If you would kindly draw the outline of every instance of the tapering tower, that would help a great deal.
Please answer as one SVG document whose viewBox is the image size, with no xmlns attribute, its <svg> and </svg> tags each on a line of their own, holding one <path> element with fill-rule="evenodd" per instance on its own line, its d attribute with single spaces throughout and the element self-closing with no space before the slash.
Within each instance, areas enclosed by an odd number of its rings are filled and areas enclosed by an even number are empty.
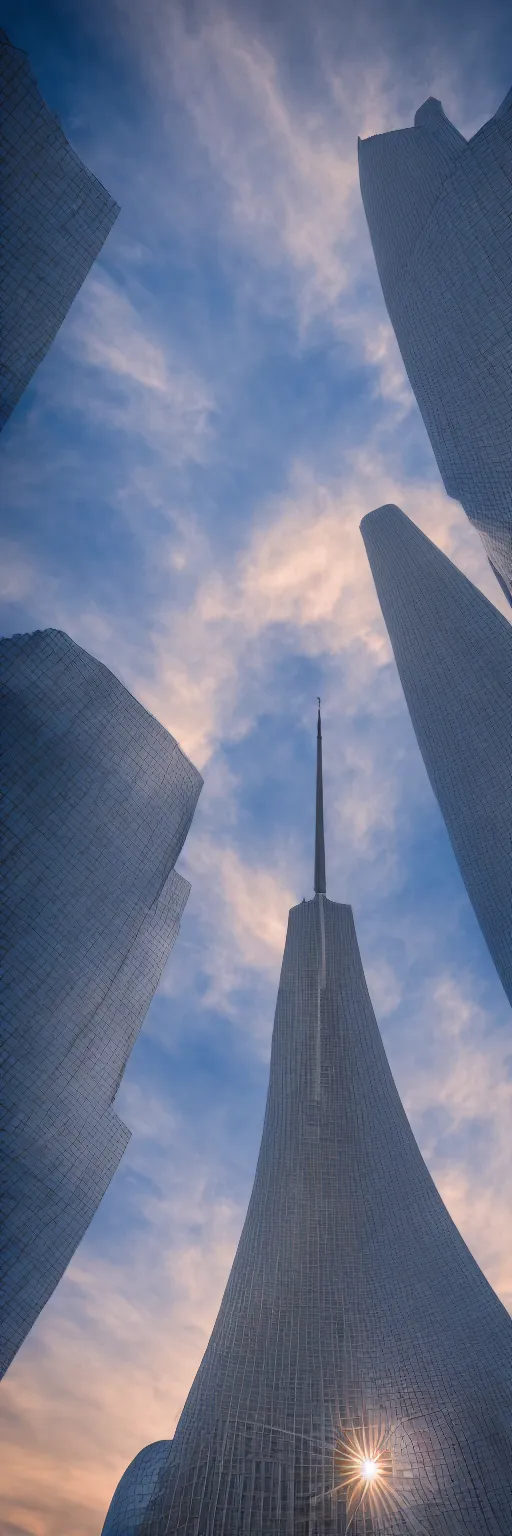
<svg viewBox="0 0 512 1536">
<path fill-rule="evenodd" d="M 330 901 L 322 890 L 290 911 L 273 1035 L 269 1089 L 260 1154 L 246 1221 L 213 1333 L 167 1452 L 161 1442 L 140 1454 L 119 1485 L 104 1526 L 104 1536 L 334 1536 L 510 1536 L 512 1497 L 512 1323 L 455 1229 L 419 1153 L 391 1075 L 366 986 L 350 907 Z M 321 732 L 319 727 L 315 870 L 322 870 Z"/>
<path fill-rule="evenodd" d="M 398 507 L 387 504 L 366 515 L 360 526 L 415 733 L 472 904 L 507 997 L 512 1006 L 512 625 Z"/>
<path fill-rule="evenodd" d="M 361 190 L 383 293 L 405 365 L 448 494 L 458 499 L 481 537 L 491 565 L 508 598 L 512 603 L 512 372 L 510 364 L 512 340 L 512 236 L 512 89 L 496 112 L 468 142 L 448 119 L 439 100 L 431 97 L 417 110 L 413 126 L 377 135 L 358 142 Z"/>
</svg>

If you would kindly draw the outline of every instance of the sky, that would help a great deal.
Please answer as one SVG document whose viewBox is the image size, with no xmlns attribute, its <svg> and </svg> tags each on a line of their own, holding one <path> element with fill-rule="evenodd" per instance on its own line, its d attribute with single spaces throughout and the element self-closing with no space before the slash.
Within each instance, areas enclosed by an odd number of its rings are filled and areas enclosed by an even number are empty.
<svg viewBox="0 0 512 1536">
<path fill-rule="evenodd" d="M 328 895 L 353 906 L 367 979 L 393 1072 L 423 1154 L 453 1217 L 494 1288 L 512 1308 L 512 1037 L 509 1008 L 474 917 L 412 732 L 359 531 L 360 517 L 382 502 L 396 501 L 509 617 L 475 532 L 445 492 L 387 320 L 357 186 L 357 136 L 410 124 L 418 105 L 432 93 L 468 136 L 492 114 L 510 86 L 512 12 L 503 1 L 363 0 L 271 1 L 145 0 L 4 0 L 0 21 L 14 43 L 27 50 L 41 90 L 76 150 L 122 206 L 119 218 L 45 360 L 2 433 L 1 627 L 4 634 L 60 627 L 109 666 L 174 735 L 204 775 L 205 788 L 178 868 L 193 884 L 180 935 L 128 1066 L 116 1106 L 133 1133 L 125 1157 L 74 1259 L 1 1385 L 0 1536 L 98 1536 L 118 1478 L 144 1443 L 171 1436 L 216 1315 L 247 1205 L 262 1127 L 273 1015 L 289 906 L 312 892 L 316 694 L 322 695 Z"/>
</svg>

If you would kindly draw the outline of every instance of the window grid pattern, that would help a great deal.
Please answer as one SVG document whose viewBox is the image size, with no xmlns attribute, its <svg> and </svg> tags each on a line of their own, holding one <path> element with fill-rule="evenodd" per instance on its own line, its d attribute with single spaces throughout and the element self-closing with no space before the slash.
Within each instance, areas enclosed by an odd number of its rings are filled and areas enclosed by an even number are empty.
<svg viewBox="0 0 512 1536">
<path fill-rule="evenodd" d="M 159 1441 L 146 1446 L 132 1461 L 120 1481 L 103 1529 L 102 1536 L 133 1536 L 136 1531 L 156 1489 L 160 1472 L 168 1460 L 171 1442 L 167 1441 Z"/>
<path fill-rule="evenodd" d="M 191 822 L 202 780 L 174 740 L 107 669 L 61 632 L 49 630 L 0 641 L 2 821 L 3 864 L 0 900 L 0 935 L 3 975 L 1 1012 L 0 1205 L 2 1216 L 0 1246 L 0 1369 L 3 1373 L 57 1283 L 87 1227 L 125 1149 L 129 1133 L 112 1106 L 127 1060 L 177 934 L 190 885 L 173 869 Z"/>
<path fill-rule="evenodd" d="M 132 1487 L 122 1479 L 108 1514 L 103 1536 L 343 1536 L 465 1536 L 509 1536 L 512 1489 L 512 1323 L 457 1232 L 423 1163 L 393 1081 L 364 980 L 351 909 L 318 896 L 290 912 L 274 1029 L 268 1098 L 259 1161 L 245 1225 L 212 1336 L 147 1504 L 139 1486 L 135 1516 Z M 340 1449 L 346 1434 L 371 1435 L 377 1425 L 387 1432 L 390 1506 L 366 1500 L 351 1520 L 348 1497 L 340 1490 Z"/>
<path fill-rule="evenodd" d="M 447 492 L 460 501 L 481 536 L 491 565 L 512 602 L 512 311 L 512 96 L 510 92 L 500 110 L 468 143 L 445 117 L 440 103 L 430 98 L 416 115 L 414 127 L 375 136 L 359 143 L 361 190 L 384 297 L 406 367 Z"/>
<path fill-rule="evenodd" d="M 3 234 L 0 258 L 0 301 L 2 313 L 2 337 L 0 347 L 0 430 L 47 351 L 120 211 L 117 205 L 69 145 L 58 121 L 43 102 L 25 54 L 11 45 L 5 33 L 0 28 L 1 143 L 0 173 L 3 217 Z"/>
<path fill-rule="evenodd" d="M 363 518 L 361 529 L 414 730 L 434 792 L 438 800 L 466 888 L 508 1000 L 512 1004 L 512 850 L 510 833 L 512 796 L 512 626 L 434 544 L 397 507 L 382 507 Z"/>
</svg>

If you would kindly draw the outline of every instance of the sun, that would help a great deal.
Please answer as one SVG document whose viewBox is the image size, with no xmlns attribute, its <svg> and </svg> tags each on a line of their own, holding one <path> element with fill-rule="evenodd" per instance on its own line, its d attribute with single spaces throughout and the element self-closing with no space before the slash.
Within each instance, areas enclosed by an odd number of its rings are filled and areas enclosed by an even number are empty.
<svg viewBox="0 0 512 1536">
<path fill-rule="evenodd" d="M 361 1460 L 360 1475 L 367 1482 L 372 1482 L 376 1480 L 379 1474 L 379 1467 L 377 1461 L 371 1458 Z"/>
<path fill-rule="evenodd" d="M 383 1512 L 390 1509 L 394 1503 L 391 1452 L 388 1443 L 388 1433 L 383 1426 L 373 1429 L 369 1426 L 357 1428 L 345 1428 L 339 1438 L 336 1449 L 337 1475 L 331 1496 L 345 1494 L 347 1520 L 346 1533 L 354 1531 L 358 1511 L 361 1507 L 369 1512 L 370 1508 Z"/>
</svg>

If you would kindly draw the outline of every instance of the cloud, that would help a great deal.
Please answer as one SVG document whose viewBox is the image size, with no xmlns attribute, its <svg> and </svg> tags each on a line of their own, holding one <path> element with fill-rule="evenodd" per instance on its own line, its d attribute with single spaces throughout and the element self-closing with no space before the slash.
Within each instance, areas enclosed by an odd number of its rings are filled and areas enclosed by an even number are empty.
<svg viewBox="0 0 512 1536">
<path fill-rule="evenodd" d="M 347 280 L 341 236 L 357 195 L 357 173 L 354 154 L 348 154 L 330 118 L 285 96 L 275 55 L 222 8 L 205 13 L 198 28 L 187 28 L 176 9 L 161 57 L 153 62 L 163 81 L 171 70 L 174 83 L 192 119 L 200 143 L 210 157 L 214 173 L 224 181 L 233 223 L 250 243 L 252 253 L 267 268 L 287 262 L 300 277 L 300 302 L 303 319 L 337 302 Z"/>
<path fill-rule="evenodd" d="M 355 643 L 376 662 L 388 660 L 389 652 L 358 527 L 359 516 L 368 508 L 359 486 L 320 485 L 309 472 L 298 466 L 292 475 L 291 490 L 262 510 L 252 537 L 243 549 L 201 576 L 188 611 L 169 615 L 163 607 L 158 616 L 158 630 L 154 636 L 154 684 L 141 684 L 146 704 L 176 733 L 193 759 L 204 766 L 221 738 L 243 735 L 254 723 L 267 649 L 298 645 L 303 653 L 339 655 Z"/>
<path fill-rule="evenodd" d="M 492 1284 L 512 1311 L 512 1255 L 510 1245 L 510 1210 L 512 1198 L 512 1049 L 508 1019 L 501 1030 L 479 1002 L 476 976 L 441 972 L 426 986 L 413 1045 L 406 1044 L 405 1106 L 417 1130 L 428 1165 L 457 1226 Z"/>
<path fill-rule="evenodd" d="M 432 79 L 457 118 L 461 110 L 461 68 L 452 68 L 438 47 L 426 49 L 422 64 L 407 83 L 370 43 L 366 58 L 349 50 L 346 61 L 338 59 L 336 70 L 312 26 L 310 44 L 317 78 L 314 92 L 301 90 L 273 40 L 256 27 L 255 17 L 241 18 L 224 5 L 201 3 L 195 8 L 193 23 L 180 5 L 170 10 L 157 2 L 150 7 L 151 27 L 141 36 L 131 2 L 120 6 L 128 30 L 138 35 L 141 66 L 164 106 L 171 86 L 174 97 L 182 103 L 215 182 L 221 247 L 229 264 L 238 241 L 251 267 L 244 279 L 253 299 L 270 312 L 294 309 L 302 342 L 318 321 L 327 322 L 352 350 L 354 361 L 364 359 L 375 375 L 375 392 L 395 407 L 400 418 L 414 401 L 383 301 L 360 199 L 356 139 L 412 123 L 417 105 L 432 92 Z"/>
<path fill-rule="evenodd" d="M 127 377 L 136 383 L 159 393 L 167 394 L 171 382 L 163 347 L 143 334 L 139 318 L 128 298 L 104 278 L 93 277 L 89 283 L 87 293 L 88 304 L 84 324 L 80 328 L 80 341 L 83 346 L 85 360 L 112 373 Z"/>
<path fill-rule="evenodd" d="M 192 882 L 197 962 L 207 983 L 199 1005 L 204 1009 L 212 1009 L 235 1022 L 238 1029 L 243 1029 L 257 1054 L 269 1060 L 273 1009 L 286 933 L 288 911 L 300 898 L 290 882 L 290 859 L 285 873 L 283 851 L 278 846 L 263 865 L 248 853 L 243 857 L 237 847 L 221 837 L 217 826 L 216 833 L 200 832 L 189 839 L 179 867 Z M 250 1006 L 239 1007 L 241 992 L 250 993 Z M 170 991 L 174 991 L 176 971 L 172 969 L 169 978 Z M 216 900 L 212 906 L 212 890 Z"/>
<path fill-rule="evenodd" d="M 145 10 L 143 32 L 137 10 L 129 0 L 119 8 L 140 68 L 161 108 L 160 130 L 175 133 L 175 120 L 166 113 L 169 95 L 183 106 L 188 155 L 196 138 L 195 172 L 208 183 L 207 210 L 220 255 L 236 283 L 238 307 L 248 302 L 268 314 L 285 316 L 298 326 L 298 345 L 307 344 L 316 328 L 328 325 L 350 350 L 357 367 L 363 358 L 375 374 L 375 391 L 397 408 L 399 416 L 410 408 L 412 397 L 384 307 L 360 199 L 356 137 L 397 125 L 404 113 L 398 84 L 381 60 L 363 61 L 353 55 L 334 72 L 331 60 L 311 37 L 318 87 L 314 94 L 299 89 L 276 45 L 257 30 L 254 17 L 234 16 L 226 5 L 198 4 L 192 21 L 179 5 L 170 10 L 157 2 Z"/>
<path fill-rule="evenodd" d="M 187 866 L 198 875 L 206 873 L 209 885 L 215 870 L 219 898 L 226 908 L 225 926 L 231 942 L 238 951 L 240 963 L 246 968 L 275 970 L 276 960 L 281 957 L 284 945 L 288 909 L 297 899 L 293 891 L 266 866 L 258 866 L 242 860 L 233 847 L 220 848 L 211 838 L 204 837 L 196 840 Z M 219 912 L 217 907 L 214 918 L 216 929 L 219 922 Z"/>
<path fill-rule="evenodd" d="M 373 393 L 393 405 L 396 421 L 403 417 L 415 404 L 413 395 L 392 326 L 381 313 L 377 297 L 376 303 L 358 308 L 354 305 L 345 316 L 343 326 L 345 338 L 351 340 L 355 356 L 359 353 L 374 372 Z"/>
<path fill-rule="evenodd" d="M 8 604 L 17 603 L 32 595 L 36 581 L 36 574 L 31 561 L 25 555 L 21 546 L 16 544 L 15 540 L 1 539 L 0 544 L 0 598 Z"/>
<path fill-rule="evenodd" d="M 381 1019 L 394 1012 L 403 997 L 403 988 L 395 971 L 384 957 L 365 967 L 365 974 L 372 1002 L 377 1018 Z"/>
<path fill-rule="evenodd" d="M 244 1212 L 220 1191 L 223 1167 L 201 1160 L 187 1127 L 163 1098 L 146 1099 L 132 1086 L 127 1113 L 136 1133 L 124 1163 L 125 1173 L 140 1180 L 128 1250 L 123 1246 L 117 1261 L 100 1258 L 87 1238 L 3 1384 L 0 1411 L 9 1466 L 8 1489 L 0 1498 L 1 1530 L 12 1528 L 22 1536 L 98 1536 L 112 1493 L 129 1460 L 146 1442 L 171 1436 L 213 1325 Z M 158 1154 L 155 1158 L 154 1134 L 158 1136 Z"/>
<path fill-rule="evenodd" d="M 262 701 L 262 681 L 270 654 L 297 647 L 304 656 L 343 658 L 344 707 L 372 693 L 373 708 L 380 709 L 375 685 L 377 674 L 392 656 L 359 529 L 360 518 L 372 507 L 389 500 L 397 502 L 503 610 L 506 605 L 489 570 L 479 540 L 458 505 L 433 483 L 406 482 L 382 455 L 359 452 L 346 456 L 346 473 L 321 483 L 308 466 L 297 463 L 290 473 L 290 488 L 259 509 L 252 535 L 233 556 L 229 553 L 214 561 L 205 542 L 194 593 L 186 610 L 168 610 L 164 602 L 157 614 L 151 642 L 153 680 L 134 679 L 135 690 L 151 710 L 173 731 L 198 766 L 204 767 L 221 739 L 236 739 L 252 728 Z"/>
<path fill-rule="evenodd" d="M 211 388 L 179 355 L 168 336 L 157 341 L 147 316 L 138 310 L 134 301 L 104 274 L 89 278 L 64 334 L 67 350 L 97 370 L 101 380 L 100 390 L 81 391 L 76 397 L 78 407 L 111 426 L 147 439 L 165 455 L 165 462 L 183 462 L 189 459 L 202 460 L 208 452 L 213 429 L 214 402 Z"/>
</svg>

